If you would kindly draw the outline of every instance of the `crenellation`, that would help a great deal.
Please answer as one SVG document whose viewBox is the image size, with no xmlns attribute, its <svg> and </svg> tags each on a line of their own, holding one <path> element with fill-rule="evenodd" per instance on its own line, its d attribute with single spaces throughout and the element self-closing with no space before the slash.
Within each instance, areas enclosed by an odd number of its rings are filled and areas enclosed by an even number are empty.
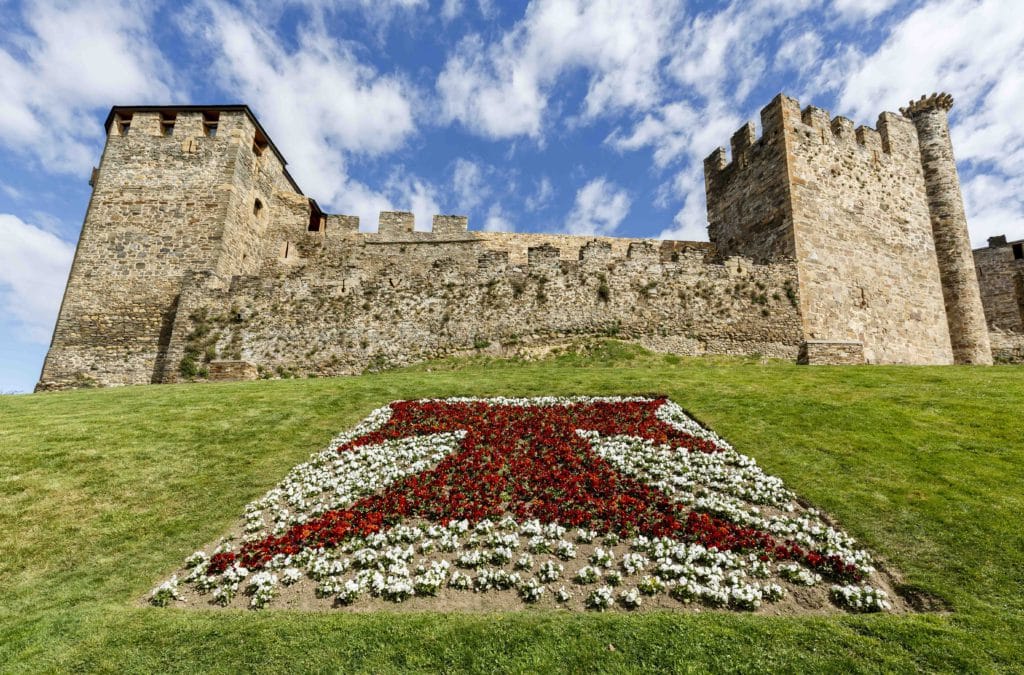
<svg viewBox="0 0 1024 675">
<path fill-rule="evenodd" d="M 627 258 L 631 260 L 649 262 L 661 260 L 661 255 L 659 249 L 654 246 L 651 242 L 643 241 L 630 243 L 627 252 Z"/>
<path fill-rule="evenodd" d="M 529 247 L 527 257 L 528 265 L 532 271 L 538 271 L 558 268 L 561 255 L 560 249 L 548 244 L 540 244 L 542 245 Z"/>
<path fill-rule="evenodd" d="M 383 211 L 379 213 L 378 230 L 378 234 L 383 235 L 400 235 L 414 232 L 414 215 L 409 212 Z"/>
<path fill-rule="evenodd" d="M 881 138 L 882 149 L 886 154 L 895 155 L 905 155 L 918 156 L 919 152 L 918 136 L 912 122 L 903 116 L 890 112 L 884 112 L 879 115 L 876 126 Z"/>
<path fill-rule="evenodd" d="M 855 131 L 856 142 L 871 154 L 872 158 L 877 159 L 883 151 L 883 147 L 881 134 L 875 129 L 863 125 L 857 127 Z"/>
<path fill-rule="evenodd" d="M 727 157 L 727 150 L 723 147 L 717 147 L 704 161 L 704 165 L 705 175 L 711 175 L 716 174 L 725 169 L 728 164 Z"/>
<path fill-rule="evenodd" d="M 468 219 L 466 216 L 452 215 L 435 215 L 433 217 L 431 230 L 433 234 L 442 236 L 457 235 L 464 235 L 468 230 Z"/>
<path fill-rule="evenodd" d="M 801 119 L 804 125 L 809 126 L 822 132 L 831 131 L 830 113 L 826 110 L 812 105 L 808 105 L 801 111 Z M 827 136 L 823 132 L 822 139 Z"/>
<path fill-rule="evenodd" d="M 853 121 L 848 118 L 841 116 L 834 117 L 830 123 L 830 127 L 834 140 L 839 143 L 852 143 L 855 139 L 855 125 Z"/>
<path fill-rule="evenodd" d="M 802 116 L 799 101 L 780 93 L 760 111 L 762 137 L 764 141 L 773 143 L 786 133 L 787 129 L 791 129 L 794 123 L 802 123 Z"/>
<path fill-rule="evenodd" d="M 756 142 L 756 129 L 753 123 L 748 122 L 731 136 L 731 150 L 733 163 L 741 167 L 745 166 L 747 161 L 747 154 L 749 150 Z"/>
<path fill-rule="evenodd" d="M 591 240 L 579 249 L 579 254 L 578 259 L 581 263 L 585 263 L 591 265 L 606 263 L 612 258 L 612 248 L 610 243 L 598 240 Z"/>
</svg>

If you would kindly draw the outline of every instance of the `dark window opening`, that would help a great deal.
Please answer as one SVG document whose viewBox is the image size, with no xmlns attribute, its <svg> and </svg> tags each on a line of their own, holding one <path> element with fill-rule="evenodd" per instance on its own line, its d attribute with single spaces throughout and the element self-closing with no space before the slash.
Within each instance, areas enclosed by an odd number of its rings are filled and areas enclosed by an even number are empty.
<svg viewBox="0 0 1024 675">
<path fill-rule="evenodd" d="M 219 112 L 213 111 L 215 112 L 207 112 L 203 113 L 203 122 L 204 132 L 206 136 L 212 138 L 216 136 L 219 119 Z"/>
<path fill-rule="evenodd" d="M 117 133 L 121 135 L 127 135 L 130 129 L 132 117 L 131 113 L 119 114 L 116 119 L 116 125 Z"/>
<path fill-rule="evenodd" d="M 255 134 L 252 148 L 255 155 L 261 157 L 268 146 L 268 140 L 263 134 L 258 131 Z"/>
<path fill-rule="evenodd" d="M 326 223 L 326 217 L 322 212 L 315 200 L 309 199 L 310 213 L 310 218 L 308 226 L 308 231 L 313 232 L 320 232 L 325 231 Z"/>
<path fill-rule="evenodd" d="M 162 136 L 172 136 L 176 120 L 176 113 L 166 113 L 161 115 L 160 126 Z"/>
<path fill-rule="evenodd" d="M 263 209 L 263 204 L 260 199 L 256 198 L 254 202 L 253 212 L 254 216 L 259 217 Z"/>
<path fill-rule="evenodd" d="M 1024 242 L 1020 243 L 1013 244 L 1013 251 L 1014 259 L 1019 260 L 1024 259 Z"/>
</svg>

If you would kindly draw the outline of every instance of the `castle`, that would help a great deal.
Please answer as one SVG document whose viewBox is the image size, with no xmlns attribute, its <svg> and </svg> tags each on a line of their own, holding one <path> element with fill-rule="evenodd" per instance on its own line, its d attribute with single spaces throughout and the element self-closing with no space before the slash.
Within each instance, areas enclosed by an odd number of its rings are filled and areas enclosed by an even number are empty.
<svg viewBox="0 0 1024 675">
<path fill-rule="evenodd" d="M 667 353 L 763 355 L 813 364 L 988 364 L 999 358 L 1020 357 L 1024 349 L 1024 260 L 1020 242 L 995 241 L 972 255 L 948 129 L 949 95 L 922 97 L 897 114 L 882 113 L 874 130 L 779 95 L 761 111 L 761 137 L 749 123 L 731 138 L 731 162 L 720 147 L 705 160 L 710 243 L 469 231 L 465 216 L 435 216 L 429 233 L 415 230 L 411 213 L 381 212 L 377 232 L 360 232 L 357 217 L 324 213 L 293 181 L 281 154 L 247 106 L 114 107 L 105 123 L 108 134 L 57 323 L 37 389 L 174 382 L 199 376 L 212 379 L 349 374 L 452 354 L 541 350 L 582 337 L 611 336 Z"/>
</svg>

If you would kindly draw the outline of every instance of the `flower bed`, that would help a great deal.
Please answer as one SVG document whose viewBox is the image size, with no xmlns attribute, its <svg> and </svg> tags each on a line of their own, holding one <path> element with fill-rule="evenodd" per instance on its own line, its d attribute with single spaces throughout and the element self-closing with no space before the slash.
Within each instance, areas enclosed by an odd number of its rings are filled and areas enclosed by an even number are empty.
<svg viewBox="0 0 1024 675">
<path fill-rule="evenodd" d="M 664 398 L 537 398 L 399 401 L 375 411 L 357 427 L 290 472 L 282 483 L 246 507 L 240 536 L 220 543 L 210 554 L 200 551 L 187 560 L 183 586 L 217 604 L 260 608 L 303 590 L 339 605 L 474 593 L 511 596 L 526 604 L 549 604 L 597 610 L 688 604 L 750 610 L 817 587 L 838 606 L 853 611 L 876 611 L 890 608 L 868 555 L 847 535 L 829 526 L 815 510 L 802 508 L 783 484 Z M 184 596 L 175 578 L 156 590 L 153 601 L 166 605 Z"/>
</svg>

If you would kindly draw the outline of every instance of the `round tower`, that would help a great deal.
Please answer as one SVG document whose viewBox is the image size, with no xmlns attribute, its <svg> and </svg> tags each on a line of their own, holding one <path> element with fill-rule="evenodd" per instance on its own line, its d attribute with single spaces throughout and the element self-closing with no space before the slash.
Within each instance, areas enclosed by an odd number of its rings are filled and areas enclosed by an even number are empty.
<svg viewBox="0 0 1024 675">
<path fill-rule="evenodd" d="M 932 227 L 954 359 L 957 364 L 992 364 L 990 343 L 969 237 L 958 175 L 948 130 L 948 111 L 954 102 L 950 94 L 934 94 L 909 103 L 901 112 L 912 120 L 917 130 Z"/>
</svg>

